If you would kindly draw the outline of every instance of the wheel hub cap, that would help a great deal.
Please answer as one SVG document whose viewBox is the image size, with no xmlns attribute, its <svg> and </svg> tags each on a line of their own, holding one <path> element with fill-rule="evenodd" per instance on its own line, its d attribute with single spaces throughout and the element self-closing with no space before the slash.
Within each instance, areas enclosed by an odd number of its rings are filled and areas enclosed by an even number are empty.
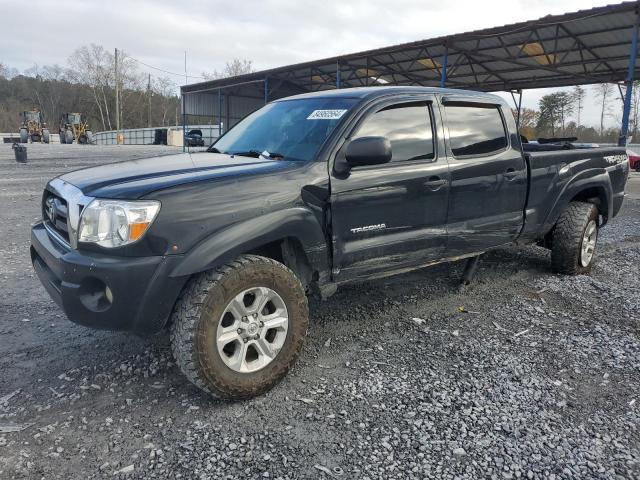
<svg viewBox="0 0 640 480">
<path fill-rule="evenodd" d="M 591 220 L 587 225 L 584 232 L 582 241 L 580 258 L 580 262 L 583 267 L 587 267 L 591 262 L 593 258 L 596 244 L 597 240 L 597 225 L 595 220 Z"/>
<path fill-rule="evenodd" d="M 255 335 L 259 330 L 259 326 L 257 323 L 253 322 L 251 322 L 247 327 L 247 333 L 250 335 Z"/>
<path fill-rule="evenodd" d="M 238 294 L 228 303 L 219 321 L 216 336 L 216 346 L 219 354 L 225 364 L 234 371 L 242 373 L 249 373 L 257 371 L 267 366 L 277 355 L 284 344 L 287 335 L 289 320 L 287 309 L 283 300 L 278 293 L 268 287 L 255 287 L 243 291 Z"/>
</svg>

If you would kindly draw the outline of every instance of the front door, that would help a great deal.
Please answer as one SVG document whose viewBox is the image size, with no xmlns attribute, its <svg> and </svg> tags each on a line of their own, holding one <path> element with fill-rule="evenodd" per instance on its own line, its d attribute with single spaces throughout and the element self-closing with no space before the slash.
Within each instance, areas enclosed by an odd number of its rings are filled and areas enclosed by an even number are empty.
<svg viewBox="0 0 640 480">
<path fill-rule="evenodd" d="M 372 276 L 376 273 L 423 264 L 441 257 L 446 247 L 446 224 L 449 188 L 449 173 L 444 149 L 441 130 L 438 134 L 436 126 L 439 113 L 428 96 L 413 97 L 404 101 L 394 99 L 393 103 L 385 102 L 371 108 L 359 122 L 338 155 L 344 155 L 346 144 L 353 139 L 366 136 L 383 136 L 391 141 L 392 161 L 383 165 L 353 167 L 347 175 L 331 175 L 331 215 L 334 259 L 333 272 L 334 280 L 340 282 L 359 277 Z"/>
</svg>

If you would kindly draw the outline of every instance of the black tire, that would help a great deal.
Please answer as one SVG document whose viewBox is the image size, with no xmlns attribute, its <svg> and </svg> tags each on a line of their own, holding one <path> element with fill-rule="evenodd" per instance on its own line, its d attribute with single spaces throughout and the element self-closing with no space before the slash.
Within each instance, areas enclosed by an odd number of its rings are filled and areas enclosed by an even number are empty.
<svg viewBox="0 0 640 480">
<path fill-rule="evenodd" d="M 60 130 L 59 133 L 59 140 L 60 144 L 64 144 L 66 143 L 65 136 L 65 132 L 62 130 Z"/>
<path fill-rule="evenodd" d="M 585 232 L 591 221 L 596 222 L 595 239 L 597 243 L 598 219 L 598 208 L 593 204 L 581 202 L 571 202 L 558 220 L 554 229 L 553 234 L 551 257 L 552 268 L 554 272 L 569 275 L 586 274 L 590 272 L 595 261 L 595 253 L 591 256 L 590 261 L 585 265 L 581 258 L 582 249 Z"/>
<path fill-rule="evenodd" d="M 45 144 L 49 144 L 50 142 L 50 133 L 48 129 L 43 129 L 43 137 L 42 139 Z"/>
<path fill-rule="evenodd" d="M 93 140 L 92 131 L 88 130 L 87 132 L 86 130 L 86 138 L 87 144 L 92 144 L 93 142 Z"/>
<path fill-rule="evenodd" d="M 28 131 L 25 129 L 20 129 L 20 143 L 28 143 Z"/>
<path fill-rule="evenodd" d="M 70 130 L 66 130 L 64 134 L 65 136 L 65 143 L 68 144 L 72 144 L 74 139 L 73 136 L 73 134 Z"/>
<path fill-rule="evenodd" d="M 283 378 L 299 356 L 308 327 L 308 304 L 303 286 L 291 270 L 275 260 L 255 255 L 244 255 L 232 262 L 194 277 L 190 280 L 174 308 L 170 334 L 173 353 L 179 368 L 192 383 L 215 397 L 231 400 L 250 398 L 264 393 L 274 386 Z M 276 292 L 284 302 L 288 316 L 288 327 L 284 341 L 279 351 L 267 365 L 256 371 L 247 373 L 235 371 L 226 364 L 216 346 L 216 332 L 229 302 L 243 291 L 255 287 L 266 287 Z"/>
</svg>

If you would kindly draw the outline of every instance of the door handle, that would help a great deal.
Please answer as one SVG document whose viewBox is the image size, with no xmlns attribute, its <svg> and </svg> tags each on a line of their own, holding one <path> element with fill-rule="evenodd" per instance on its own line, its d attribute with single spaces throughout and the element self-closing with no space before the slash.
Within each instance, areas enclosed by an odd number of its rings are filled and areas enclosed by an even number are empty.
<svg viewBox="0 0 640 480">
<path fill-rule="evenodd" d="M 514 178 L 518 176 L 518 172 L 513 168 L 509 167 L 503 174 L 503 176 L 509 181 L 513 180 Z"/>
<path fill-rule="evenodd" d="M 427 187 L 433 191 L 437 191 L 448 183 L 446 179 L 440 179 L 442 178 L 435 176 L 431 176 L 433 177 L 429 177 L 429 179 L 425 184 Z"/>
</svg>

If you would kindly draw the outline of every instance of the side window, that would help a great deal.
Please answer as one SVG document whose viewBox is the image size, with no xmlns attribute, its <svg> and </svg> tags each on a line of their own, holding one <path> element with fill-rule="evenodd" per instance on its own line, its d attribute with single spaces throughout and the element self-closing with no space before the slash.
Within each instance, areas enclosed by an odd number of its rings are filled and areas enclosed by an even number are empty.
<svg viewBox="0 0 640 480">
<path fill-rule="evenodd" d="M 449 130 L 451 149 L 454 156 L 459 157 L 474 155 L 485 155 L 498 152 L 507 147 L 507 138 L 501 114 L 497 106 L 484 107 L 480 106 L 458 105 L 445 105 L 446 118 Z"/>
<path fill-rule="evenodd" d="M 353 137 L 353 139 L 368 136 L 382 136 L 387 138 L 391 141 L 392 157 L 391 163 L 411 160 L 431 160 L 435 159 L 434 150 L 434 143 L 430 110 L 428 102 L 416 102 L 393 105 L 382 109 L 366 118 Z"/>
</svg>

